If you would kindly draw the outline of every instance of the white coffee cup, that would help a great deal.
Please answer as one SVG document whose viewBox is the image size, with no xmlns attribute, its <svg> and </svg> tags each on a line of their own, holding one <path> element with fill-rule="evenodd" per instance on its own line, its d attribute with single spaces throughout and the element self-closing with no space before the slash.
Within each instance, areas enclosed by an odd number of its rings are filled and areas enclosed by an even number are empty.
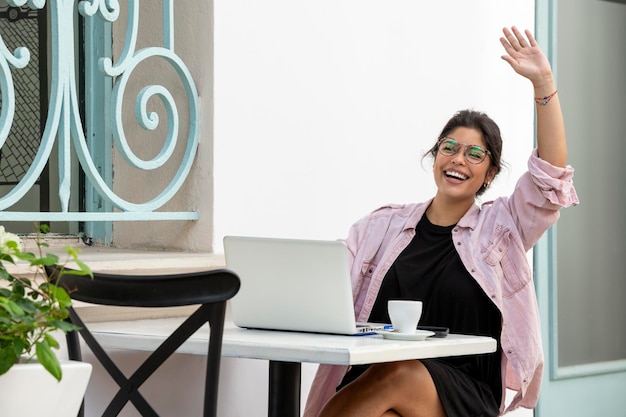
<svg viewBox="0 0 626 417">
<path fill-rule="evenodd" d="M 388 300 L 388 313 L 395 332 L 404 333 L 414 333 L 422 313 L 422 309 L 423 305 L 421 301 L 407 300 Z"/>
</svg>

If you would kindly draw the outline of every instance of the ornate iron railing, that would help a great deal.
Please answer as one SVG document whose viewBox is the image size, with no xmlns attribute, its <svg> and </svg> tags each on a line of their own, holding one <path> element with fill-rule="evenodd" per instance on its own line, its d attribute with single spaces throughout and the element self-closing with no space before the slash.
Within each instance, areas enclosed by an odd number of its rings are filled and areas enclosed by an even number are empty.
<svg viewBox="0 0 626 417">
<path fill-rule="evenodd" d="M 194 82 L 186 65 L 174 51 L 174 0 L 163 0 L 163 45 L 137 48 L 139 0 L 128 0 L 126 35 L 122 52 L 116 62 L 109 56 L 97 57 L 97 68 L 90 73 L 109 80 L 110 91 L 106 92 L 110 99 L 102 113 L 111 115 L 104 123 L 99 133 L 105 143 L 109 131 L 117 151 L 134 170 L 154 170 L 160 168 L 169 160 L 179 140 L 179 115 L 174 98 L 166 86 L 153 84 L 142 88 L 135 100 L 135 111 L 137 122 L 148 131 L 156 130 L 160 123 L 158 113 L 147 111 L 149 99 L 159 99 L 167 115 L 167 135 L 159 152 L 153 158 L 143 159 L 135 154 L 128 141 L 122 122 L 122 104 L 129 80 L 138 65 L 153 57 L 165 60 L 179 77 L 187 98 L 189 127 L 182 159 L 170 182 L 155 197 L 146 202 L 136 203 L 123 198 L 114 192 L 109 175 L 103 174 L 101 164 L 93 161 L 102 156 L 94 154 L 81 121 L 79 99 L 77 92 L 75 33 L 74 19 L 77 12 L 92 24 L 96 18 L 108 25 L 120 16 L 120 3 L 116 0 L 52 0 L 46 5 L 46 0 L 7 0 L 10 6 L 39 10 L 47 6 L 50 15 L 51 50 L 50 59 L 50 88 L 46 120 L 38 147 L 30 165 L 19 181 L 0 200 L 0 221 L 112 221 L 135 220 L 196 220 L 199 213 L 192 211 L 174 212 L 156 211 L 173 198 L 187 178 L 194 160 L 198 145 L 198 97 Z M 13 71 L 20 71 L 29 65 L 30 53 L 28 48 L 21 46 L 10 52 L 0 32 L 0 85 L 2 105 L 0 112 L 0 149 L 4 146 L 15 117 L 15 89 Z M 57 212 L 9 211 L 33 186 L 44 171 L 56 141 L 58 151 L 59 181 L 58 194 L 61 209 Z M 72 147 L 87 181 L 97 196 L 105 202 L 100 204 L 105 210 L 70 211 L 69 204 L 72 186 Z M 111 163 L 106 157 L 104 163 Z"/>
</svg>

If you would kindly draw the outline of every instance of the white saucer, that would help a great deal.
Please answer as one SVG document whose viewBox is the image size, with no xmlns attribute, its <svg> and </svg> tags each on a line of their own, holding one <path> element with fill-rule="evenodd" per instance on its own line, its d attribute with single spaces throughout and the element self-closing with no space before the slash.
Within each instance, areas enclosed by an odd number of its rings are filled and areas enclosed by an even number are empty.
<svg viewBox="0 0 626 417">
<path fill-rule="evenodd" d="M 377 333 L 382 335 L 384 339 L 396 340 L 400 340 L 419 341 L 424 340 L 428 337 L 433 336 L 435 333 L 431 331 L 417 330 L 413 333 L 401 333 L 396 331 L 390 330 L 392 331 L 377 331 Z"/>
</svg>

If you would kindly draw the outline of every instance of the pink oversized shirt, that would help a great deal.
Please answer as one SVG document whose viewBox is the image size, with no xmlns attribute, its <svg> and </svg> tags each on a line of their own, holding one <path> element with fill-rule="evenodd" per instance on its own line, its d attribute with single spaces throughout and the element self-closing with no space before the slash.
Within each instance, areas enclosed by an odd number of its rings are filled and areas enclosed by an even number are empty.
<svg viewBox="0 0 626 417">
<path fill-rule="evenodd" d="M 506 410 L 503 394 L 500 414 L 518 407 L 535 408 L 539 396 L 543 367 L 543 360 L 539 314 L 532 274 L 526 255 L 546 230 L 558 220 L 560 208 L 578 204 L 578 199 L 572 181 L 574 169 L 569 166 L 565 168 L 556 167 L 539 158 L 535 149 L 529 159 L 527 172 L 522 175 L 510 197 L 502 197 L 481 206 L 473 205 L 460 220 L 452 233 L 453 242 L 465 267 L 498 308 L 502 316 L 502 331 L 501 335 L 503 388 L 514 390 L 516 394 Z M 350 255 L 352 287 L 357 321 L 367 321 L 384 277 L 395 260 L 415 235 L 415 227 L 431 202 L 427 201 L 419 204 L 393 205 L 380 208 L 353 225 L 346 240 Z M 317 417 L 322 407 L 335 392 L 348 367 L 323 364 L 319 367 L 308 396 L 304 417 Z"/>
</svg>

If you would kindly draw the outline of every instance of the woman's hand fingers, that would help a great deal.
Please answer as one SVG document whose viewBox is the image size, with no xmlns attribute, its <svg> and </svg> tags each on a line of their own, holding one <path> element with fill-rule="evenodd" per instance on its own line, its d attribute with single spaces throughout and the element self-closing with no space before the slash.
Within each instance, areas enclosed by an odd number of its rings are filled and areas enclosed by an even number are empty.
<svg viewBox="0 0 626 417">
<path fill-rule="evenodd" d="M 531 47 L 538 47 L 538 45 L 534 37 L 530 31 L 531 30 L 526 29 L 525 32 L 527 38 L 528 38 Z"/>
<path fill-rule="evenodd" d="M 503 28 L 504 37 L 500 38 L 501 42 L 507 51 L 507 52 L 512 53 L 510 51 L 521 52 L 525 48 L 529 48 L 536 47 L 537 44 L 529 30 L 524 31 L 526 36 L 516 27 L 514 25 L 510 30 L 507 28 Z M 509 49 L 512 51 L 507 50 Z"/>
<path fill-rule="evenodd" d="M 531 80 L 535 84 L 542 83 L 543 78 L 547 76 L 551 76 L 551 71 L 550 64 L 538 45 L 529 29 L 522 32 L 514 26 L 510 28 L 503 28 L 503 32 L 504 36 L 500 38 L 500 42 L 505 50 L 506 54 L 501 56 L 513 69 L 517 73 Z"/>
<path fill-rule="evenodd" d="M 519 51 L 522 47 L 527 47 L 528 45 L 519 30 L 514 26 L 510 30 L 504 27 L 503 32 L 507 41 L 515 51 Z"/>
</svg>

